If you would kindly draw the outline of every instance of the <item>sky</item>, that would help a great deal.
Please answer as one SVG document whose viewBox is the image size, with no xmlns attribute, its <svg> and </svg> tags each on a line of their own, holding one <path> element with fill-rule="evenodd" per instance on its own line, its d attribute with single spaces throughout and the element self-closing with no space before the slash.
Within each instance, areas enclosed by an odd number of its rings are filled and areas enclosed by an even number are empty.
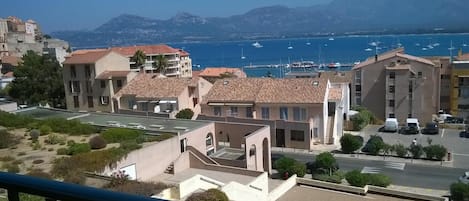
<svg viewBox="0 0 469 201">
<path fill-rule="evenodd" d="M 186 12 L 205 17 L 221 17 L 242 14 L 254 8 L 276 5 L 284 5 L 290 7 L 310 6 L 331 1 L 332 0 L 9 0 L 1 3 L 0 10 L 0 18 L 5 18 L 9 16 L 17 16 L 24 20 L 28 19 L 32 19 L 38 22 L 45 33 L 62 30 L 90 30 L 95 28 L 111 19 L 122 14 L 132 14 L 155 19 L 167 19 L 180 12 Z"/>
</svg>

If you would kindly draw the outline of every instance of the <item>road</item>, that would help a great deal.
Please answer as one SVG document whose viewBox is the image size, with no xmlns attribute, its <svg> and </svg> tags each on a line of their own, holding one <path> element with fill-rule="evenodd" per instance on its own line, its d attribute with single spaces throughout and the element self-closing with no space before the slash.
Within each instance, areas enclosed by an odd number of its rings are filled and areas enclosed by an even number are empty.
<svg viewBox="0 0 469 201">
<path fill-rule="evenodd" d="M 335 157 L 339 164 L 340 170 L 348 171 L 353 170 L 360 170 L 367 173 L 382 173 L 392 178 L 392 184 L 404 186 L 433 189 L 444 190 L 448 190 L 451 183 L 456 182 L 459 176 L 468 170 L 459 168 L 451 168 L 439 166 L 422 165 L 416 164 L 385 161 L 375 161 L 359 159 Z M 314 155 L 298 153 L 289 153 L 272 151 L 273 154 L 280 154 L 289 157 L 294 158 L 299 161 L 304 162 L 314 161 Z"/>
</svg>

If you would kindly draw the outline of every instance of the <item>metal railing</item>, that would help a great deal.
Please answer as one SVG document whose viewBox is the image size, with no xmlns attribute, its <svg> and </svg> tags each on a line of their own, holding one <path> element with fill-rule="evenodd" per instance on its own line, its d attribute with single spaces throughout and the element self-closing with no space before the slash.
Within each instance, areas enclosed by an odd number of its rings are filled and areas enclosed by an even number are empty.
<svg viewBox="0 0 469 201">
<path fill-rule="evenodd" d="M 84 201 L 120 201 L 124 200 L 143 201 L 153 201 L 164 200 L 148 197 L 146 197 L 128 194 L 84 186 L 80 185 L 65 183 L 57 181 L 10 173 L 0 172 L 0 188 L 7 189 L 8 197 L 8 201 L 19 201 L 19 193 L 25 193 L 44 197 L 48 200 L 77 201 L 77 200 Z"/>
</svg>

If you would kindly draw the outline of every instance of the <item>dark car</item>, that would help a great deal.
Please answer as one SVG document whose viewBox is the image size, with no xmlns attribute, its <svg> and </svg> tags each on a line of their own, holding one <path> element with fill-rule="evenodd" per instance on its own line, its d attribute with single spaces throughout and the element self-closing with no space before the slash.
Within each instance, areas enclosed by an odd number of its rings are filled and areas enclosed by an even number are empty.
<svg viewBox="0 0 469 201">
<path fill-rule="evenodd" d="M 443 121 L 446 123 L 455 124 L 459 124 L 464 123 L 464 119 L 459 117 L 448 117 Z"/>
<path fill-rule="evenodd" d="M 469 138 L 469 132 L 467 131 L 461 131 L 459 135 L 461 138 Z"/>
<path fill-rule="evenodd" d="M 431 122 L 429 123 L 427 123 L 425 127 L 422 129 L 421 133 L 424 134 L 438 134 L 439 132 L 439 127 L 437 123 Z"/>
<path fill-rule="evenodd" d="M 405 135 L 412 134 L 419 134 L 419 132 L 420 132 L 418 128 L 414 126 L 404 126 L 406 127 L 401 127 L 401 129 L 399 131 L 400 134 L 407 134 Z"/>
</svg>

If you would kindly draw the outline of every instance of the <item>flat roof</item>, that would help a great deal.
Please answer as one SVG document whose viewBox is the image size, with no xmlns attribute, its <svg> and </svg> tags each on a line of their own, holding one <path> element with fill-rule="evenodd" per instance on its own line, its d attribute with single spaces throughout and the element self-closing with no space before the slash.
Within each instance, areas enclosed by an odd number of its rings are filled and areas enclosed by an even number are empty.
<svg viewBox="0 0 469 201">
<path fill-rule="evenodd" d="M 245 158 L 245 154 L 244 150 L 240 149 L 230 148 L 227 147 L 220 149 L 215 153 L 211 155 L 210 156 L 210 157 L 223 159 L 232 160 L 244 160 Z"/>
<path fill-rule="evenodd" d="M 58 118 L 75 119 L 81 121 L 82 123 L 86 123 L 98 126 L 113 127 L 117 127 L 110 124 L 119 125 L 132 126 L 139 125 L 145 127 L 143 130 L 149 131 L 183 133 L 193 130 L 211 123 L 207 121 L 174 119 L 153 117 L 131 115 L 127 115 L 106 113 L 73 112 L 64 110 L 44 108 L 35 107 L 16 111 L 16 114 L 32 116 L 32 117 L 37 119 Z"/>
</svg>

